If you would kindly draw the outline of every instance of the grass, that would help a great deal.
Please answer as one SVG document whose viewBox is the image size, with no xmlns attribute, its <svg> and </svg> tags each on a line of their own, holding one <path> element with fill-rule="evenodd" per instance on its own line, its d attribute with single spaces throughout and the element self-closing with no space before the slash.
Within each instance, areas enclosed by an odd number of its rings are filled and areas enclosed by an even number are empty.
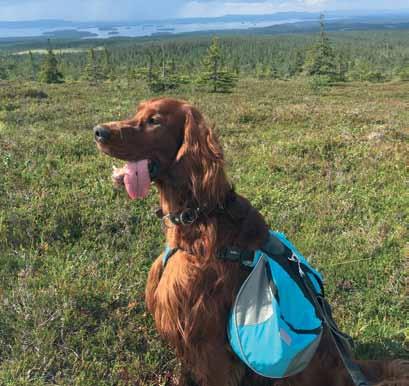
<svg viewBox="0 0 409 386">
<path fill-rule="evenodd" d="M 21 385 L 172 385 L 177 361 L 156 335 L 153 324 L 144 307 L 144 286 L 150 263 L 163 249 L 161 226 L 151 211 L 158 201 L 154 191 L 145 201 L 129 202 L 124 193 L 113 190 L 110 180 L 112 165 L 120 163 L 98 153 L 93 143 L 92 128 L 96 123 L 130 116 L 137 102 L 150 96 L 143 84 L 106 84 L 91 86 L 84 83 L 46 85 L 13 82 L 0 85 L 0 384 L 8 386 Z M 243 79 L 234 93 L 226 95 L 202 94 L 186 88 L 173 96 L 187 99 L 199 107 L 216 127 L 225 149 L 229 174 L 238 191 L 246 195 L 265 216 L 273 229 L 283 230 L 325 276 L 327 293 L 340 325 L 357 340 L 356 352 L 362 357 L 409 357 L 408 252 L 406 248 L 409 200 L 407 190 L 409 95 L 409 83 L 371 84 L 358 83 L 337 86 L 315 96 L 303 82 L 260 81 Z"/>
</svg>

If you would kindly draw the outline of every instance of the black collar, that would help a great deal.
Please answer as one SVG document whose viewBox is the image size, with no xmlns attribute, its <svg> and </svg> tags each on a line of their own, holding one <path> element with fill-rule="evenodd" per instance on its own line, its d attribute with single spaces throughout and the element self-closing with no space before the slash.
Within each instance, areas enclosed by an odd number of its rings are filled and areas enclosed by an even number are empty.
<svg viewBox="0 0 409 386">
<path fill-rule="evenodd" d="M 178 213 L 174 213 L 164 214 L 162 209 L 158 208 L 155 212 L 156 216 L 161 219 L 165 226 L 168 219 L 173 225 L 190 225 L 194 223 L 199 217 L 202 212 L 200 208 L 188 208 Z"/>
<path fill-rule="evenodd" d="M 211 208 L 193 204 L 191 204 L 185 209 L 179 212 L 165 214 L 161 208 L 158 208 L 155 212 L 156 216 L 162 220 L 165 226 L 166 225 L 166 221 L 170 221 L 171 224 L 176 225 L 180 225 L 185 226 L 194 224 L 199 218 L 219 214 L 225 214 L 229 215 L 228 206 L 236 200 L 236 195 L 233 187 L 230 192 L 227 194 L 225 202 L 223 205 L 218 205 Z"/>
</svg>

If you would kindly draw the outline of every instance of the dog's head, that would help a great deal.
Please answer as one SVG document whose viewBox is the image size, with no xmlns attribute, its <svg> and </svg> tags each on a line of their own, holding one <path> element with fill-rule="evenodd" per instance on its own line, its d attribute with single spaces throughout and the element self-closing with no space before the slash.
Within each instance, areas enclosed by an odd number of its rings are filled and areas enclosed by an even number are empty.
<svg viewBox="0 0 409 386">
<path fill-rule="evenodd" d="M 153 177 L 165 182 L 171 180 L 173 184 L 190 190 L 194 199 L 199 202 L 217 199 L 218 181 L 224 176 L 223 168 L 223 154 L 218 142 L 199 111 L 184 101 L 165 98 L 159 98 L 146 101 L 140 104 L 134 117 L 127 120 L 111 122 L 98 125 L 94 129 L 95 139 L 99 150 L 113 157 L 128 161 L 124 169 L 125 185 L 131 198 L 144 197 L 147 193 L 150 182 Z"/>
</svg>

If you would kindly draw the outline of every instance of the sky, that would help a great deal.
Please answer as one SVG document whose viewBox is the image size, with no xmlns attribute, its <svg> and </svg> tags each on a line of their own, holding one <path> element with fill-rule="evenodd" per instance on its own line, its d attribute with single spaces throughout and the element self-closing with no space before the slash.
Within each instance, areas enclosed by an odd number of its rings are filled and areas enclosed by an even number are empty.
<svg viewBox="0 0 409 386">
<path fill-rule="evenodd" d="M 211 17 L 229 14 L 267 14 L 285 11 L 319 11 L 364 9 L 369 10 L 397 10 L 409 8 L 409 0 L 277 0 L 147 0 L 0 0 L 0 21 L 28 20 L 41 19 L 61 19 L 78 21 L 115 20 L 155 20 L 169 18 L 192 17 Z"/>
</svg>

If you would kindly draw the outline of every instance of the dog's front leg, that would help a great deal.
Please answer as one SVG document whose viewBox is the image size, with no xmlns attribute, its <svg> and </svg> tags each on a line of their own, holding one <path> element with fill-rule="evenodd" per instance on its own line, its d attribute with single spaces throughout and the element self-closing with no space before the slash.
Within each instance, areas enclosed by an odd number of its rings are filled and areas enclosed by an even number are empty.
<svg viewBox="0 0 409 386">
<path fill-rule="evenodd" d="M 178 383 L 178 386 L 198 386 L 200 385 L 194 381 L 193 375 L 189 368 L 186 365 L 182 364 L 181 368 L 181 372 Z"/>
<path fill-rule="evenodd" d="M 245 366 L 235 358 L 225 345 L 221 346 L 219 340 L 216 344 L 209 341 L 196 348 L 196 361 L 191 368 L 191 371 L 196 381 L 197 386 L 239 386 L 245 374 Z"/>
</svg>

